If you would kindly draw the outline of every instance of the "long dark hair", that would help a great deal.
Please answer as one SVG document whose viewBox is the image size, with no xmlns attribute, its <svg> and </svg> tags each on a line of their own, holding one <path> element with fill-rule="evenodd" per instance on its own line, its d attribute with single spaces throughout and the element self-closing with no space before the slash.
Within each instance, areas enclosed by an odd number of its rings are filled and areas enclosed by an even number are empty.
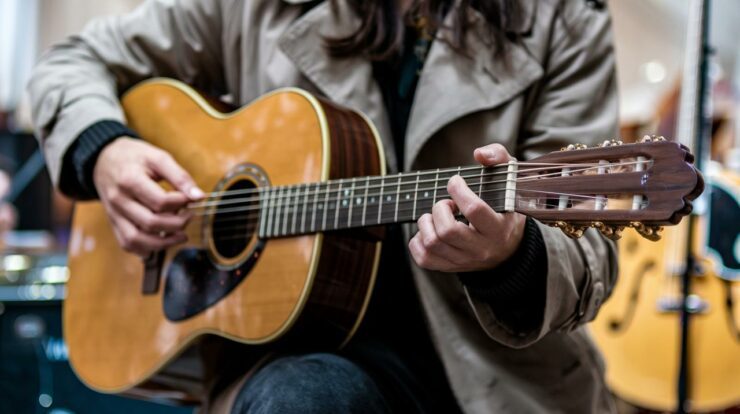
<svg viewBox="0 0 740 414">
<path fill-rule="evenodd" d="M 478 11 L 488 23 L 487 39 L 482 39 L 493 48 L 496 57 L 505 57 L 507 49 L 507 33 L 519 24 L 523 16 L 519 0 L 458 0 L 455 7 L 459 8 L 456 18 L 450 27 L 444 27 L 442 21 L 451 8 L 451 0 L 415 0 L 412 9 L 417 17 L 425 18 L 430 29 L 460 52 L 466 53 L 466 35 L 471 25 L 467 11 L 472 8 Z M 327 39 L 327 46 L 332 56 L 343 57 L 363 55 L 372 60 L 384 60 L 398 53 L 402 47 L 408 16 L 402 16 L 397 0 L 346 0 L 355 13 L 362 21 L 357 31 L 345 37 Z M 335 8 L 337 0 L 331 0 Z"/>
</svg>

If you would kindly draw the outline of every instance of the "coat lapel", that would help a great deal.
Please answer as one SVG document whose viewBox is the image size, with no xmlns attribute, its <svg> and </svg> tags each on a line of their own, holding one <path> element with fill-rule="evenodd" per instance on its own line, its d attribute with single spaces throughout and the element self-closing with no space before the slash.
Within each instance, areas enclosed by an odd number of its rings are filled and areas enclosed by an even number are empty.
<svg viewBox="0 0 740 414">
<path fill-rule="evenodd" d="M 432 44 L 419 81 L 411 114 L 406 139 L 405 160 L 396 164 L 393 143 L 381 93 L 373 77 L 372 66 L 367 60 L 360 57 L 337 59 L 330 56 L 325 47 L 325 38 L 345 36 L 353 32 L 361 23 L 345 3 L 339 1 L 335 16 L 329 1 L 323 1 L 294 22 L 279 40 L 279 47 L 301 72 L 331 100 L 345 106 L 365 113 L 377 126 L 385 146 L 388 162 L 391 167 L 401 164 L 408 168 L 429 138 L 446 125 L 461 117 L 481 110 L 493 108 L 513 98 L 542 76 L 543 70 L 522 46 L 514 45 L 510 48 L 509 67 L 494 58 L 491 48 L 482 40 L 486 22 L 478 12 L 470 12 L 474 26 L 468 33 L 467 43 L 472 53 L 467 57 L 460 54 L 443 41 L 437 40 Z M 525 14 L 515 32 L 524 33 L 531 30 L 536 2 L 525 2 Z M 309 0 L 282 0 L 288 3 L 309 3 Z M 453 11 L 446 17 L 449 25 L 454 17 Z"/>
<path fill-rule="evenodd" d="M 359 20 L 344 2 L 339 2 L 335 16 L 327 0 L 313 8 L 294 22 L 279 40 L 279 47 L 305 76 L 319 88 L 326 97 L 339 104 L 361 112 L 368 116 L 377 127 L 384 145 L 388 164 L 393 170 L 397 165 L 393 142 L 381 92 L 374 79 L 370 62 L 360 57 L 338 59 L 330 56 L 325 47 L 325 38 L 345 36 L 354 32 L 360 24 Z M 305 3 L 305 0 L 283 0 L 292 3 Z"/>
<path fill-rule="evenodd" d="M 471 12 L 474 26 L 468 33 L 467 42 L 470 52 L 470 56 L 463 56 L 452 48 L 447 42 L 436 40 L 430 49 L 418 84 L 407 133 L 404 166 L 409 168 L 423 146 L 437 131 L 457 119 L 475 112 L 496 107 L 510 100 L 542 76 L 543 70 L 539 63 L 519 44 L 511 44 L 508 66 L 494 57 L 492 48 L 484 42 L 486 20 L 478 12 Z M 528 4 L 525 15 L 516 31 L 522 33 L 530 31 L 533 20 L 535 2 L 523 2 Z M 452 22 L 454 10 L 447 18 L 447 25 Z"/>
</svg>

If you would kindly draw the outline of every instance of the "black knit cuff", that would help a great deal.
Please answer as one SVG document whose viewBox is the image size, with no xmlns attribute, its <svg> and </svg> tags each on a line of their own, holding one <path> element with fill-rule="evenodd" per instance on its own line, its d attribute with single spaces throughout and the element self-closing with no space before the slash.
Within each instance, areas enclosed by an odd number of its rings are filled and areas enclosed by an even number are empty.
<svg viewBox="0 0 740 414">
<path fill-rule="evenodd" d="M 520 329 L 535 326 L 541 318 L 546 291 L 547 261 L 546 248 L 543 237 L 535 221 L 527 217 L 522 241 L 516 252 L 502 264 L 492 270 L 462 273 L 458 276 L 472 297 L 490 304 L 497 315 L 508 325 Z"/>
<path fill-rule="evenodd" d="M 124 136 L 138 138 L 135 132 L 120 122 L 111 120 L 104 120 L 95 123 L 83 131 L 66 153 L 63 161 L 62 172 L 60 179 L 60 188 L 64 193 L 79 199 L 90 199 L 99 198 L 93 180 L 93 171 L 99 155 L 103 148 L 117 138 Z"/>
</svg>

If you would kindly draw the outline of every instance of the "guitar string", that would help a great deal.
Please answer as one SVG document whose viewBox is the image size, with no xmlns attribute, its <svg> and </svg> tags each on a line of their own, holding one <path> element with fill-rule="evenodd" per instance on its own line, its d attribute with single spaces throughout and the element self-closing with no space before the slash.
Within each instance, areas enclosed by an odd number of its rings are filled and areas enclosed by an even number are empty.
<svg viewBox="0 0 740 414">
<path fill-rule="evenodd" d="M 274 201 L 292 196 L 287 194 L 273 194 L 286 189 L 291 190 L 315 184 L 317 191 L 320 186 L 327 186 L 320 191 L 332 191 L 327 188 L 332 184 L 337 185 L 341 184 L 373 180 L 377 182 L 382 181 L 381 185 L 371 185 L 365 184 L 360 186 L 360 190 L 367 188 L 380 188 L 389 185 L 397 185 L 399 179 L 413 177 L 417 176 L 417 173 L 407 173 L 407 174 L 391 176 L 383 176 L 371 178 L 365 177 L 357 177 L 312 183 L 296 184 L 268 187 L 264 187 L 249 189 L 251 193 L 260 193 L 256 197 L 209 201 L 200 201 L 193 203 L 188 206 L 189 209 L 194 209 L 213 206 L 228 202 L 232 205 L 234 201 L 253 201 L 262 199 L 264 193 L 273 192 L 270 196 Z M 462 176 L 464 178 L 472 178 L 487 177 L 508 174 L 508 170 L 478 174 Z M 586 165 L 590 166 L 575 171 L 571 171 L 571 173 L 604 167 L 605 165 L 573 164 L 582 167 Z M 518 170 L 517 174 L 551 170 L 552 168 L 535 168 L 522 170 Z M 636 164 L 638 162 L 625 162 L 618 164 L 609 164 L 609 166 L 619 166 Z M 561 175 L 561 172 L 555 172 L 537 176 L 538 178 L 555 175 Z M 440 182 L 439 178 L 435 180 L 418 180 L 419 183 Z M 417 181 L 409 181 L 405 182 L 401 181 L 401 185 L 408 185 L 415 184 Z M 447 180 L 452 177 L 446 177 L 441 180 Z M 243 190 L 234 190 L 231 195 L 235 192 Z M 420 175 L 427 175 L 426 172 Z"/>
<path fill-rule="evenodd" d="M 235 216 L 231 216 L 218 220 L 218 226 L 212 226 L 215 228 L 222 228 L 227 227 L 224 223 L 243 221 L 258 217 L 263 213 L 259 209 L 253 209 L 246 214 Z M 581 198 L 577 201 L 588 201 L 597 199 L 599 197 L 593 196 L 538 190 L 521 189 L 516 191 L 517 193 L 524 192 L 531 192 L 545 194 L 550 194 L 560 196 L 567 196 L 570 198 Z M 294 204 L 287 208 L 292 212 L 296 212 L 302 204 Z M 195 220 L 204 220 L 210 215 L 200 215 L 195 217 Z M 415 200 L 409 199 L 400 201 L 405 205 L 410 204 Z M 482 191 L 487 193 L 494 191 L 505 191 L 505 189 L 490 189 Z M 413 206 L 409 208 L 399 209 L 399 213 L 404 212 L 409 210 L 413 210 Z M 495 198 L 493 199 L 483 199 L 487 203 L 498 200 Z M 383 205 L 389 204 L 391 205 L 395 204 L 395 200 L 391 202 L 382 202 Z M 313 210 L 310 211 L 301 209 L 301 212 L 305 211 L 308 214 L 313 214 Z M 436 200 L 451 199 L 448 195 Z M 429 199 L 418 200 L 417 198 L 416 202 L 428 202 Z M 375 206 L 380 206 L 380 204 L 373 204 L 371 208 L 375 209 Z M 533 198 L 536 196 L 521 196 L 525 198 Z M 389 208 L 388 212 L 395 211 L 395 208 Z M 357 214 L 353 212 L 352 217 L 355 217 Z M 281 215 L 291 213 L 282 212 Z M 338 211 L 332 208 L 328 210 Z M 363 215 L 359 215 L 360 220 Z M 348 208 L 343 205 L 342 208 Z M 470 185 L 475 185 L 475 182 Z M 322 201 L 321 205 L 325 204 Z M 197 224 L 197 221 L 192 222 Z"/>
<path fill-rule="evenodd" d="M 557 207 L 557 204 L 551 204 L 547 201 L 544 202 L 540 201 L 527 201 L 526 199 L 533 199 L 538 200 L 540 199 L 533 196 L 525 196 L 525 199 L 520 198 L 515 202 L 521 205 L 522 204 L 528 207 L 532 206 L 533 203 L 535 207 Z M 221 232 L 222 235 L 227 233 L 229 229 L 233 228 L 233 226 L 211 226 L 207 229 L 216 230 L 217 233 L 219 229 L 227 229 Z M 409 212 L 413 212 L 414 208 L 406 206 L 408 208 L 399 209 L 398 212 L 404 215 Z M 286 223 L 281 226 L 283 226 L 292 228 L 290 232 L 286 231 L 285 233 L 294 233 L 292 229 L 295 227 L 299 227 L 297 223 L 289 225 Z M 487 201 L 494 202 L 507 199 L 505 197 L 496 197 Z M 349 215 L 345 215 L 341 217 L 343 224 L 349 220 Z M 385 222 L 377 223 L 373 224 L 371 223 L 366 226 L 386 224 L 391 224 L 394 222 Z M 504 205 L 489 205 L 495 210 L 504 207 Z M 259 217 L 259 214 L 250 214 L 246 219 Z M 357 216 L 353 214 L 353 221 L 356 216 L 356 223 L 361 221 L 362 216 L 357 217 Z M 571 205 L 564 208 L 572 211 L 577 208 Z M 414 222 L 415 218 L 411 217 L 403 219 Z M 445 196 L 439 199 L 441 200 L 452 199 L 448 196 Z M 259 223 L 256 221 L 251 222 L 256 228 Z M 486 190 L 489 191 L 504 191 L 504 189 L 498 189 L 496 190 Z M 350 228 L 352 226 L 343 226 L 342 229 Z M 245 221 L 245 216 L 241 216 L 241 221 Z M 280 225 L 276 224 L 272 227 L 280 228 Z M 380 220 L 390 218 L 387 216 L 382 216 L 384 217 Z M 334 228 L 324 230 L 336 230 Z M 317 229 L 314 231 L 322 231 L 321 229 Z M 283 233 L 280 231 L 276 231 L 276 233 Z M 539 192 L 536 190 L 532 190 L 530 191 Z M 290 218 L 285 219 L 290 221 Z M 362 226 L 354 226 L 357 227 L 364 227 Z M 203 229 L 201 226 L 201 233 Z M 288 215 L 290 214 L 286 213 L 284 214 Z M 282 217 L 283 213 L 280 214 Z"/>
<path fill-rule="evenodd" d="M 459 172 L 477 170 L 489 168 L 494 169 L 508 169 L 509 163 L 486 167 L 478 165 L 467 167 L 452 167 L 435 170 L 427 170 L 379 176 L 371 176 L 373 180 L 388 179 L 401 176 L 418 175 L 444 174 L 452 172 Z M 550 166 L 542 169 L 563 168 L 571 166 L 599 165 L 595 163 L 556 163 L 517 161 L 516 166 L 527 166 L 531 165 L 546 166 Z M 259 192 L 260 188 L 248 188 L 248 189 L 225 191 L 216 191 L 205 194 L 207 200 L 213 198 L 217 199 L 224 195 L 245 194 Z M 338 182 L 342 179 L 332 179 L 331 182 Z M 501 174 L 507 173 L 509 171 L 502 171 Z M 326 181 L 321 181 L 321 183 L 326 183 Z M 361 179 L 366 177 L 357 177 Z"/>
<path fill-rule="evenodd" d="M 287 232 L 284 234 L 277 234 L 268 236 L 264 235 L 260 238 L 266 239 L 314 234 L 320 232 L 332 231 L 370 227 L 377 225 L 382 225 L 395 224 L 393 223 L 382 223 L 364 226 L 358 225 L 359 226 L 325 229 L 313 229 L 315 230 L 308 229 L 305 231 Z M 222 232 L 211 238 L 215 241 L 223 241 L 243 239 L 245 235 L 241 232 L 236 232 L 230 233 Z M 503 208 L 506 204 L 498 204 L 496 205 L 490 206 L 495 210 L 499 208 Z M 207 235 L 202 230 L 197 234 L 202 238 Z M 402 223 L 416 221 L 411 219 L 405 220 L 397 222 Z M 540 206 L 548 206 L 547 204 L 540 202 L 536 202 Z M 455 214 L 455 217 L 465 217 L 461 214 Z M 504 198 L 497 198 L 498 201 L 506 199 Z M 407 212 L 410 209 L 406 209 Z"/>
<path fill-rule="evenodd" d="M 291 205 L 290 199 L 295 197 L 295 193 L 291 194 L 282 194 L 286 188 L 295 189 L 300 189 L 302 184 L 288 186 L 272 187 L 265 189 L 258 197 L 252 197 L 222 200 L 207 204 L 191 204 L 187 208 L 192 210 L 201 209 L 205 211 L 207 207 L 235 204 L 245 204 L 263 201 L 280 202 L 286 199 L 290 202 L 284 205 Z M 411 186 L 423 183 L 439 183 L 440 179 L 435 180 L 413 181 L 391 181 L 378 186 L 361 185 L 353 190 L 360 191 L 372 188 L 389 188 L 395 186 Z M 549 177 L 557 177 L 562 176 L 562 171 L 527 177 L 517 178 L 515 182 L 527 182 Z M 315 196 L 333 192 L 337 193 L 349 190 L 348 188 L 332 188 L 318 189 L 323 183 L 317 183 L 315 190 L 311 194 Z M 572 174 L 607 167 L 607 164 L 573 170 L 568 173 Z M 461 177 L 470 179 L 487 177 L 501 174 L 497 173 L 486 173 L 465 176 Z M 468 183 L 468 186 L 504 183 L 509 180 L 499 180 L 495 181 Z M 406 189 L 392 193 L 404 194 L 417 192 L 417 190 Z M 446 189 L 446 185 L 442 186 L 423 188 L 423 190 L 437 190 Z M 334 201 L 341 200 L 342 196 L 335 198 L 331 198 L 326 201 Z M 518 174 L 529 172 L 528 170 L 514 171 Z M 368 196 L 376 196 L 380 193 L 369 193 Z M 628 165 L 637 163 L 629 162 L 618 165 Z M 216 214 L 226 211 L 211 212 L 206 214 Z M 363 181 L 360 176 L 354 183 Z M 352 178 L 341 183 L 353 182 Z M 449 180 L 449 176 L 440 180 Z M 617 164 L 610 164 L 609 168 Z M 271 193 L 265 196 L 269 192 Z"/>
<path fill-rule="evenodd" d="M 272 197 L 277 193 L 273 190 L 273 194 L 263 198 L 249 200 L 253 202 L 246 205 L 246 207 L 236 207 L 221 209 L 202 210 L 194 214 L 194 216 L 214 215 L 238 211 L 261 210 L 265 208 L 257 202 L 268 202 L 272 209 L 297 206 L 306 203 L 295 203 L 288 199 L 286 204 L 278 203 L 280 200 L 276 197 Z M 321 204 L 327 204 L 329 201 L 336 202 L 345 198 L 341 196 L 335 197 L 328 196 L 333 193 L 339 195 L 340 189 L 332 189 L 313 192 L 314 198 L 321 196 Z M 539 180 L 545 177 L 556 175 L 560 175 L 562 173 L 553 173 L 520 178 L 513 180 L 517 183 L 535 181 Z M 483 182 L 474 182 L 468 183 L 468 186 L 499 184 L 511 181 L 510 180 L 502 180 Z M 400 191 L 391 191 L 385 194 L 387 196 L 418 193 L 417 189 L 412 189 Z M 414 185 L 414 182 L 399 183 L 389 183 L 388 188 Z M 422 190 L 446 190 L 446 186 L 439 186 L 437 187 L 430 187 Z M 383 196 L 384 192 L 368 194 L 369 197 Z M 563 193 L 563 195 L 586 197 L 595 197 Z M 477 178 L 482 175 L 477 175 L 469 178 Z M 356 197 L 353 194 L 352 198 Z"/>
<path fill-rule="evenodd" d="M 312 203 L 302 203 L 289 203 L 278 205 L 273 204 L 268 207 L 256 204 L 243 207 L 232 207 L 209 212 L 202 212 L 202 214 L 193 214 L 194 218 L 206 217 L 229 213 L 240 212 L 256 212 L 272 210 L 276 214 L 280 209 L 283 215 L 286 209 L 294 210 L 302 205 L 314 204 Z M 543 190 L 519 189 L 514 191 L 523 192 L 523 191 L 536 192 L 546 194 L 561 195 L 575 198 L 590 199 L 596 199 L 600 196 L 594 196 L 569 193 L 559 193 Z M 316 203 L 322 211 L 324 205 L 335 204 L 339 201 L 344 200 L 341 198 L 325 197 Z M 477 194 L 489 193 L 493 191 L 506 191 L 506 187 L 505 188 L 491 189 L 474 192 Z M 396 200 L 395 195 L 391 200 L 377 204 L 385 206 L 388 203 L 395 204 Z M 413 198 L 403 199 L 399 198 L 397 201 L 405 203 L 413 203 Z M 474 186 L 481 183 L 470 183 Z M 401 192 L 404 194 L 409 194 L 412 192 Z M 380 195 L 376 194 L 373 198 Z M 321 193 L 326 195 L 327 193 Z"/>
</svg>

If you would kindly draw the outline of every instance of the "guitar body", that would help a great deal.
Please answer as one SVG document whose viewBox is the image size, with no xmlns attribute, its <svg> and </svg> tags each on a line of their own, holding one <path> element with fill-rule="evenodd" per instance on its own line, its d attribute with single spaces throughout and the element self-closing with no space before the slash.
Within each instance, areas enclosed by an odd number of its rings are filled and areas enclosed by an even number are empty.
<svg viewBox="0 0 740 414">
<path fill-rule="evenodd" d="M 77 374 L 89 386 L 102 392 L 120 392 L 147 385 L 146 381 L 169 365 L 202 335 L 212 334 L 250 345 L 289 343 L 290 336 L 310 329 L 311 335 L 301 337 L 306 346 L 338 347 L 347 342 L 360 324 L 372 291 L 381 245 L 377 237 L 358 231 L 259 240 L 253 227 L 230 226 L 208 229 L 208 216 L 195 217 L 187 227 L 188 244 L 172 248 L 145 267 L 143 259 L 121 250 L 102 204 L 96 201 L 76 204 L 69 251 L 70 279 L 64 309 L 65 339 L 69 347 L 69 359 Z M 121 100 L 130 126 L 146 140 L 170 153 L 206 192 L 270 185 L 274 186 L 385 173 L 385 160 L 375 129 L 363 116 L 320 100 L 298 89 L 279 90 L 229 115 L 217 111 L 191 88 L 171 80 L 152 80 L 135 87 Z M 232 238 L 237 231 L 236 247 L 220 245 L 218 240 Z"/>
<path fill-rule="evenodd" d="M 637 406 L 662 411 L 676 410 L 680 349 L 680 316 L 677 310 L 668 309 L 680 296 L 680 278 L 666 259 L 677 246 L 673 241 L 687 224 L 682 225 L 666 229 L 663 240 L 656 242 L 646 242 L 633 232 L 626 232 L 619 243 L 619 257 L 620 277 L 610 299 L 602 307 L 597 318 L 590 326 L 596 342 L 607 360 L 607 382 L 616 395 Z M 691 412 L 704 412 L 724 409 L 740 404 L 740 388 L 736 385 L 740 368 L 740 342 L 728 324 L 728 309 L 724 306 L 727 286 L 713 273 L 714 266 L 704 258 L 700 266 L 704 273 L 693 277 L 691 287 L 693 298 L 704 308 L 691 316 L 688 342 L 690 383 L 689 390 Z M 694 244 L 699 250 L 701 237 L 697 237 Z M 735 321 L 740 317 L 739 309 L 735 308 Z"/>
</svg>

